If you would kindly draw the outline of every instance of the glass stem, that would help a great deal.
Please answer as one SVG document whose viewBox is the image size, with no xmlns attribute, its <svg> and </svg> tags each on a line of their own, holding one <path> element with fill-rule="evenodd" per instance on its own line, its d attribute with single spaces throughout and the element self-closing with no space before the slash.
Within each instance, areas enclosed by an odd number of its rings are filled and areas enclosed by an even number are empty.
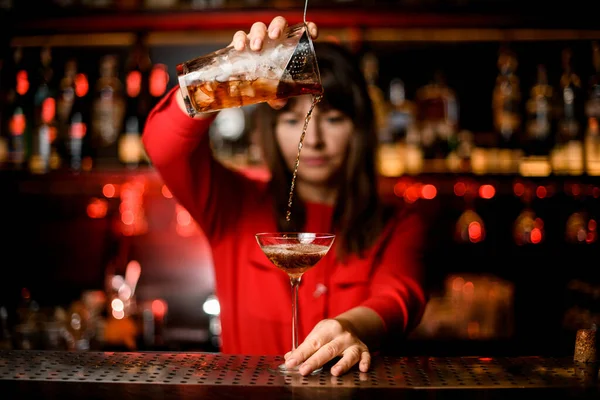
<svg viewBox="0 0 600 400">
<path fill-rule="evenodd" d="M 292 350 L 295 350 L 298 346 L 298 316 L 297 312 L 298 308 L 298 288 L 300 283 L 301 277 L 290 277 L 291 286 L 292 294 Z"/>
</svg>

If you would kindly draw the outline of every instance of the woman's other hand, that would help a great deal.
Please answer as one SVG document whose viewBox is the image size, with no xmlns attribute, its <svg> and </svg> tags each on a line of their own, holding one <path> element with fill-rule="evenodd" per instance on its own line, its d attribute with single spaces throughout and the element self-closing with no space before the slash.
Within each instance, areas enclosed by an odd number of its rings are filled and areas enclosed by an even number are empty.
<svg viewBox="0 0 600 400">
<path fill-rule="evenodd" d="M 331 367 L 331 375 L 339 376 L 349 371 L 351 367 L 358 363 L 360 372 L 367 372 L 371 362 L 371 356 L 368 348 L 357 336 L 349 323 L 343 319 L 326 319 L 319 322 L 309 334 L 304 342 L 295 350 L 290 352 L 285 355 L 286 366 L 290 368 L 300 364 L 300 374 L 307 375 L 337 357 L 342 357 Z"/>
</svg>

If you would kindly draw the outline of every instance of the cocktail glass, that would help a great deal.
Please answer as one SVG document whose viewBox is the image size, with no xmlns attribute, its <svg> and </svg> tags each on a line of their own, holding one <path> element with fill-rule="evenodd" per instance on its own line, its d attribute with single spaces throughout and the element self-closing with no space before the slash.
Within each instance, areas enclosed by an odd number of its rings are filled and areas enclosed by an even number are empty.
<svg viewBox="0 0 600 400">
<path fill-rule="evenodd" d="M 330 233 L 292 232 L 269 232 L 256 234 L 256 239 L 260 247 L 269 260 L 277 267 L 289 275 L 292 292 L 292 351 L 298 347 L 298 325 L 297 321 L 298 299 L 298 288 L 302 277 L 305 272 L 313 267 L 328 253 L 335 239 L 335 235 Z M 276 366 L 277 371 L 284 374 L 299 374 L 299 366 L 288 368 L 283 363 Z M 321 372 L 322 367 L 312 372 L 314 374 Z"/>
</svg>

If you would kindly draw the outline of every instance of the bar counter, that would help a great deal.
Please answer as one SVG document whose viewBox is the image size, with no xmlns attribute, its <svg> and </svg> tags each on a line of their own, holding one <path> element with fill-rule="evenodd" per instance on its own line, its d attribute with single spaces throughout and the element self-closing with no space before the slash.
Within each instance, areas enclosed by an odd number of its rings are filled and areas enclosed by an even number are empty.
<svg viewBox="0 0 600 400">
<path fill-rule="evenodd" d="M 4 400 L 29 398 L 48 399 L 84 398 L 89 399 L 244 399 L 382 399 L 400 398 L 431 399 L 488 399 L 521 397 L 534 398 L 546 395 L 583 399 L 600 398 L 597 363 L 582 364 L 573 362 L 572 358 L 530 357 L 374 357 L 371 370 L 367 373 L 360 373 L 356 368 L 341 377 L 331 377 L 328 368 L 310 377 L 289 377 L 270 372 L 269 367 L 280 361 L 281 357 L 223 355 L 218 353 L 118 352 L 84 352 L 17 350 L 0 351 L 0 398 Z"/>
</svg>

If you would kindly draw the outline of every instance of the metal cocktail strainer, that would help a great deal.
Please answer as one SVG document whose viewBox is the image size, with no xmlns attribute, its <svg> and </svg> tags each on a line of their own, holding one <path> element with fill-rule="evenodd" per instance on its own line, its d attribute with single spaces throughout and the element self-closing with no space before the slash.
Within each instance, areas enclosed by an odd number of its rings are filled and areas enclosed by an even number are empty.
<svg viewBox="0 0 600 400">
<path fill-rule="evenodd" d="M 295 29 L 290 30 L 289 37 L 295 36 L 298 32 L 298 30 L 302 30 L 302 34 L 294 51 L 284 70 L 281 80 L 284 81 L 301 83 L 312 82 L 320 82 L 320 76 L 317 61 L 313 44 L 308 32 L 308 25 L 299 23 Z"/>
</svg>

